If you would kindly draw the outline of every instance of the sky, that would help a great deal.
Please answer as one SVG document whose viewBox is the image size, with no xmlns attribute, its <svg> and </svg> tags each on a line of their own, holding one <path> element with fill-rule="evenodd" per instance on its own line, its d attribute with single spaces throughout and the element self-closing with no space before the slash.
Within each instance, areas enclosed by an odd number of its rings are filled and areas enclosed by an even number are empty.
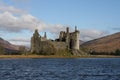
<svg viewBox="0 0 120 80">
<path fill-rule="evenodd" d="M 0 37 L 1 37 L 6 40 L 13 44 L 20 45 L 30 45 L 30 41 L 31 37 L 33 34 L 35 29 L 38 29 L 41 36 L 43 36 L 45 31 L 46 33 L 47 31 L 47 38 L 50 39 L 54 39 L 59 37 L 59 32 L 61 31 L 65 31 L 66 27 L 70 27 L 70 31 L 72 32 L 74 31 L 74 27 L 77 26 L 77 28 L 80 32 L 80 40 L 87 41 L 102 37 L 108 35 L 118 32 L 120 32 L 120 0 L 0 0 Z"/>
</svg>

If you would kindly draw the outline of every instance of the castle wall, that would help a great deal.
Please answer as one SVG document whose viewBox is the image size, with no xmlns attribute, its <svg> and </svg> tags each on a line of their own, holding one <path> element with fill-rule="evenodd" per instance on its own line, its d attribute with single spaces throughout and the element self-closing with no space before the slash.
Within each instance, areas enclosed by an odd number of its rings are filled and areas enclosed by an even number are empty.
<svg viewBox="0 0 120 80">
<path fill-rule="evenodd" d="M 56 47 L 50 42 L 52 41 L 41 41 L 40 47 L 39 51 L 40 49 L 39 54 L 50 55 L 55 54 L 57 52 Z"/>
<path fill-rule="evenodd" d="M 66 44 L 65 42 L 57 42 L 53 41 L 55 42 L 51 42 L 57 50 L 57 51 L 61 50 L 65 50 L 67 45 Z"/>
</svg>

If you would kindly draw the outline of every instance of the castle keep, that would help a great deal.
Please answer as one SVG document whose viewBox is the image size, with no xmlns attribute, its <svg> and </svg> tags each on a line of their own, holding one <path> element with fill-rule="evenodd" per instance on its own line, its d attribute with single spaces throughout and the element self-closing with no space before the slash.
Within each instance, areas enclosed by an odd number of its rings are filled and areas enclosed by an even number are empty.
<svg viewBox="0 0 120 80">
<path fill-rule="evenodd" d="M 61 43 L 61 41 L 66 43 L 67 46 L 65 46 L 69 49 L 73 49 L 76 50 L 74 49 L 79 50 L 79 44 L 80 46 L 79 39 L 80 33 L 75 26 L 75 31 L 71 33 L 69 32 L 69 28 L 67 26 L 66 31 L 65 33 L 65 31 L 61 31 L 59 36 L 59 40 Z"/>
<path fill-rule="evenodd" d="M 66 31 L 61 31 L 59 35 L 59 38 L 55 40 L 48 40 L 47 38 L 46 31 L 43 37 L 39 35 L 38 30 L 36 29 L 32 37 L 31 38 L 31 53 L 44 54 L 54 54 L 60 51 L 65 50 L 69 50 L 67 51 L 73 50 L 75 51 L 76 49 L 78 53 L 79 52 L 79 48 L 80 44 L 79 39 L 80 34 L 79 29 L 78 31 L 76 27 L 75 26 L 75 31 L 73 32 L 69 32 L 69 26 L 68 28 L 67 26 Z"/>
</svg>

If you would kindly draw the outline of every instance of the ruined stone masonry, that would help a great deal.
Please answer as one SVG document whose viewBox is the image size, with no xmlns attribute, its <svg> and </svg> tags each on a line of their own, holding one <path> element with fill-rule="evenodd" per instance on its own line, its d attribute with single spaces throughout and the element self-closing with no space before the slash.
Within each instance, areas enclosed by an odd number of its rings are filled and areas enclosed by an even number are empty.
<svg viewBox="0 0 120 80">
<path fill-rule="evenodd" d="M 65 31 L 61 31 L 59 37 L 59 41 L 65 42 L 67 44 L 67 48 L 70 49 L 79 50 L 79 44 L 80 46 L 79 39 L 80 33 L 76 28 L 75 26 L 75 31 L 71 33 L 69 32 L 69 28 L 67 26 L 66 31 L 65 33 Z"/>
<path fill-rule="evenodd" d="M 79 47 L 80 45 L 79 39 L 80 33 L 78 29 L 77 31 L 77 27 L 75 27 L 75 31 L 70 33 L 69 30 L 69 26 L 68 28 L 67 26 L 66 31 L 61 31 L 58 39 L 54 40 L 55 41 L 51 40 L 49 40 L 48 41 L 47 36 L 45 31 L 44 37 L 40 36 L 37 29 L 35 31 L 31 39 L 31 53 L 38 54 L 54 54 L 62 50 L 67 50 L 72 52 L 72 54 L 77 55 L 82 54 L 79 52 L 81 52 Z"/>
</svg>

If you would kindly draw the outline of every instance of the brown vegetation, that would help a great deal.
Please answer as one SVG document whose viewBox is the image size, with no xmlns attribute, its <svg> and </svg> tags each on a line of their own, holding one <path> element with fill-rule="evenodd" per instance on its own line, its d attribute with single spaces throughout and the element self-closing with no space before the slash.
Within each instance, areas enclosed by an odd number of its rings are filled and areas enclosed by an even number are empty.
<svg viewBox="0 0 120 80">
<path fill-rule="evenodd" d="M 53 55 L 0 55 L 0 58 L 120 58 L 120 56 L 116 56 L 106 55 L 87 55 L 75 56 L 71 55 L 73 56 L 67 56 Z"/>
<path fill-rule="evenodd" d="M 114 52 L 118 49 L 120 49 L 120 32 L 112 35 L 107 36 L 97 39 L 90 41 L 87 42 L 82 44 L 81 46 L 84 48 L 88 49 L 89 51 L 100 52 L 98 53 L 105 52 L 109 53 Z"/>
</svg>

